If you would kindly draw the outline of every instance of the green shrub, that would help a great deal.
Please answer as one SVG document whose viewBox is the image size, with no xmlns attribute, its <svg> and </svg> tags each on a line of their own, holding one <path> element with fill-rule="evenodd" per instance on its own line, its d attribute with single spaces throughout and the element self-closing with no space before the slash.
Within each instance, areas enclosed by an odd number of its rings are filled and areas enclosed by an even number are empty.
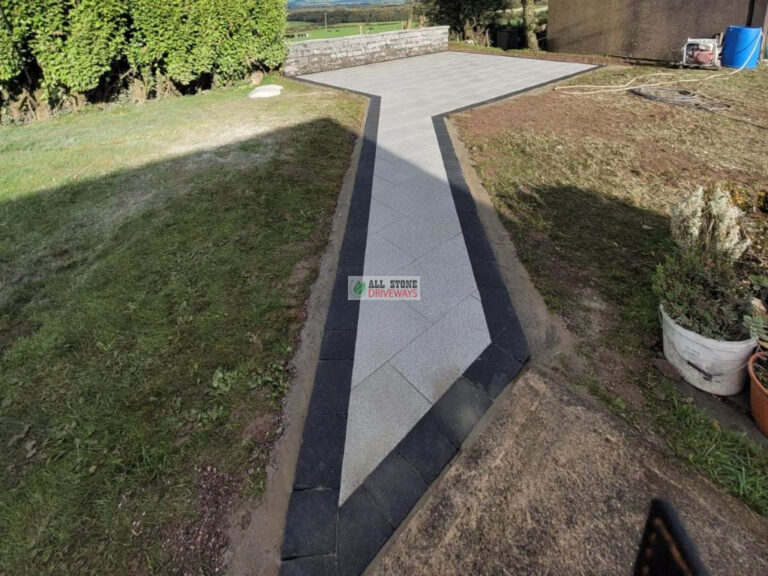
<svg viewBox="0 0 768 576">
<path fill-rule="evenodd" d="M 20 35 L 23 31 L 21 26 L 18 26 L 15 34 L 11 25 L 8 0 L 0 0 L 0 86 L 18 76 L 22 73 L 23 67 L 23 63 L 21 56 L 17 50 L 17 45 L 20 41 Z"/>
<path fill-rule="evenodd" d="M 671 216 L 671 231 L 676 244 L 675 252 L 667 256 L 665 262 L 658 266 L 653 278 L 653 288 L 667 314 L 682 326 L 710 338 L 734 340 L 746 336 L 742 320 L 746 310 L 747 292 L 736 274 L 736 263 L 749 245 L 742 228 L 742 213 L 733 203 L 729 195 L 721 190 L 699 188 L 682 204 L 674 210 Z"/>
<path fill-rule="evenodd" d="M 658 266 L 653 278 L 653 288 L 668 315 L 683 327 L 710 338 L 730 340 L 738 340 L 746 335 L 742 325 L 742 317 L 745 311 L 745 301 L 743 291 L 732 268 L 718 265 L 714 266 L 702 260 L 701 254 L 688 250 L 682 250 L 672 255 L 668 255 L 664 263 Z"/>
<path fill-rule="evenodd" d="M 134 23 L 129 60 L 135 71 L 145 76 L 151 71 L 182 85 L 188 85 L 200 79 L 202 75 L 210 74 L 225 82 L 241 78 L 251 70 L 258 67 L 274 68 L 280 65 L 287 52 L 282 40 L 285 29 L 285 5 L 277 1 L 207 0 L 188 2 L 181 0 L 134 0 L 131 13 Z"/>
<path fill-rule="evenodd" d="M 283 41 L 286 24 L 286 2 L 271 0 L 267 2 L 256 2 L 255 33 L 255 54 L 258 54 L 261 61 L 267 68 L 274 68 L 280 65 L 287 55 L 287 49 Z"/>
<path fill-rule="evenodd" d="M 35 60 L 43 72 L 43 86 L 48 89 L 62 88 L 67 92 L 82 93 L 95 89 L 102 77 L 120 56 L 125 44 L 127 15 L 120 0 L 82 0 L 77 3 L 64 3 L 59 0 L 45 0 L 46 10 L 36 12 L 34 18 L 34 36 L 30 43 Z"/>
<path fill-rule="evenodd" d="M 255 69 L 279 67 L 286 54 L 283 38 L 286 21 L 285 3 L 281 0 L 124 0 L 0 0 L 0 89 L 31 92 L 43 88 L 43 96 L 54 103 L 69 94 L 86 94 L 96 98 L 95 89 L 107 94 L 122 87 L 120 83 L 134 78 L 150 88 L 160 81 L 173 84 L 182 89 L 191 89 L 214 82 L 229 82 L 242 78 Z"/>
</svg>

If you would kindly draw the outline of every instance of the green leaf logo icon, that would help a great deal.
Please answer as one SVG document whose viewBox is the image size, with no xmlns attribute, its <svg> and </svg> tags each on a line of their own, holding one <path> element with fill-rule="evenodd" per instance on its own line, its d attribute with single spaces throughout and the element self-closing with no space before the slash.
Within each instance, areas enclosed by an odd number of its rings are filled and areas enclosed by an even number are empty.
<svg viewBox="0 0 768 576">
<path fill-rule="evenodd" d="M 366 286 L 364 281 L 357 281 L 357 282 L 353 288 L 353 292 L 357 297 L 361 296 L 364 291 Z"/>
</svg>

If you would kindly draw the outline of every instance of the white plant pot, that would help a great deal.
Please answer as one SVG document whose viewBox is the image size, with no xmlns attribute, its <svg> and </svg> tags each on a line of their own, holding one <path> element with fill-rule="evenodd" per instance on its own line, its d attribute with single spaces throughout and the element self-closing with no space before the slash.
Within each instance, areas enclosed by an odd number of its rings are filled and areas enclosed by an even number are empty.
<svg viewBox="0 0 768 576">
<path fill-rule="evenodd" d="M 737 394 L 743 389 L 747 379 L 747 361 L 758 344 L 755 339 L 734 342 L 722 341 L 702 336 L 675 323 L 660 306 L 660 312 L 662 317 L 663 347 L 665 357 L 680 373 L 687 382 L 695 387 L 710 393 L 723 396 Z"/>
</svg>

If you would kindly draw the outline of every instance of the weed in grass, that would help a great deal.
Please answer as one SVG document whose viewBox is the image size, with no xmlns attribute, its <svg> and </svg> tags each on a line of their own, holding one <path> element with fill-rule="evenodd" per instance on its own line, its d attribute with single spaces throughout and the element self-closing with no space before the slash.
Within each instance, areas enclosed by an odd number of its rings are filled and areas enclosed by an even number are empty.
<svg viewBox="0 0 768 576">
<path fill-rule="evenodd" d="M 646 391 L 661 390 L 663 395 L 647 393 L 648 402 L 656 407 L 652 412 L 654 419 L 663 432 L 668 444 L 676 454 L 693 467 L 711 478 L 763 515 L 768 515 L 768 455 L 750 439 L 744 435 L 728 430 L 722 430 L 718 423 L 704 414 L 691 402 L 686 401 L 680 394 L 674 384 L 653 371 L 649 369 L 645 386 Z"/>
<path fill-rule="evenodd" d="M 613 412 L 626 417 L 629 414 L 627 405 L 621 398 L 611 393 L 607 390 L 595 380 L 591 379 L 586 383 L 586 387 L 592 395 L 599 399 L 603 405 L 607 407 Z"/>
</svg>

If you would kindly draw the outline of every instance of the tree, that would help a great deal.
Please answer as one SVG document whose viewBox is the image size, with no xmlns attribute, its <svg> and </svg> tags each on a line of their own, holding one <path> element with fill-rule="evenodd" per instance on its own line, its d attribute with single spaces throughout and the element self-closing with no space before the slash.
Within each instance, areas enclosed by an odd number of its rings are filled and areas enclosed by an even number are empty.
<svg viewBox="0 0 768 576">
<path fill-rule="evenodd" d="M 523 25 L 527 47 L 531 50 L 537 51 L 539 48 L 536 33 L 536 15 L 534 3 L 534 0 L 521 0 L 523 12 Z"/>
<path fill-rule="evenodd" d="M 425 0 L 424 4 L 431 21 L 438 24 L 448 24 L 454 32 L 465 39 L 471 33 L 476 36 L 484 34 L 490 24 L 494 22 L 500 12 L 508 8 L 509 0 Z"/>
</svg>

